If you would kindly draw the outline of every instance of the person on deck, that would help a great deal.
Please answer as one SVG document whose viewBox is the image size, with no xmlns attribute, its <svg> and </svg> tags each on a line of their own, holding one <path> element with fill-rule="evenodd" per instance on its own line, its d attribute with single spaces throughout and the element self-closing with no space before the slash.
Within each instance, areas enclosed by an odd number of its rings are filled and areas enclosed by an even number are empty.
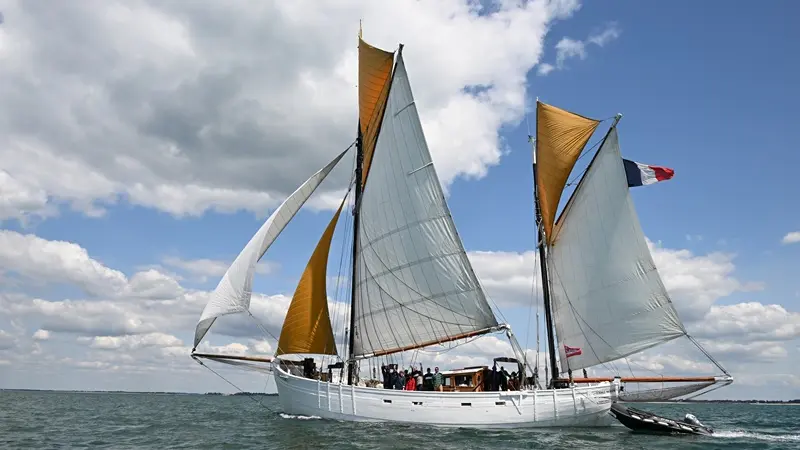
<svg viewBox="0 0 800 450">
<path fill-rule="evenodd" d="M 503 391 L 507 391 L 508 389 L 508 383 L 509 375 L 505 368 L 506 367 L 502 367 L 500 373 L 499 371 L 500 379 L 500 390 Z"/>
<path fill-rule="evenodd" d="M 439 368 L 435 366 L 434 370 L 433 381 L 433 385 L 434 391 L 437 391 L 442 392 L 443 390 L 443 385 L 444 379 L 443 375 L 439 372 Z"/>
<path fill-rule="evenodd" d="M 390 373 L 389 369 L 386 365 L 382 365 L 381 368 L 383 384 L 383 388 L 385 389 L 389 389 L 390 385 L 389 386 L 390 380 Z"/>
<path fill-rule="evenodd" d="M 408 391 L 415 391 L 416 389 L 416 381 L 415 377 L 411 374 L 407 374 L 407 380 L 405 386 L 405 390 Z"/>
<path fill-rule="evenodd" d="M 423 380 L 423 390 L 428 391 L 432 391 L 433 389 L 433 375 L 431 371 L 431 368 L 427 368 L 427 373 L 424 375 Z"/>
<path fill-rule="evenodd" d="M 404 371 L 399 371 L 397 377 L 395 378 L 394 389 L 397 390 L 403 390 L 405 383 L 405 375 Z"/>
<path fill-rule="evenodd" d="M 416 390 L 421 391 L 423 386 L 423 372 L 422 374 L 423 368 L 421 362 L 420 365 L 419 369 L 414 371 L 413 374 L 415 379 L 416 389 Z"/>
</svg>

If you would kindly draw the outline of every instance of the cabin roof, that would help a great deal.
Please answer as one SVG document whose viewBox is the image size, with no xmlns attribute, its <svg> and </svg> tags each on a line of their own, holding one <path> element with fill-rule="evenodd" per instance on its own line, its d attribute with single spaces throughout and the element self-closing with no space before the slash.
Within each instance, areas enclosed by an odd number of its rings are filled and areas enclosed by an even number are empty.
<svg viewBox="0 0 800 450">
<path fill-rule="evenodd" d="M 486 367 L 475 367 L 471 368 L 457 369 L 445 371 L 440 372 L 444 375 L 460 375 L 473 374 L 477 372 L 483 371 Z"/>
</svg>

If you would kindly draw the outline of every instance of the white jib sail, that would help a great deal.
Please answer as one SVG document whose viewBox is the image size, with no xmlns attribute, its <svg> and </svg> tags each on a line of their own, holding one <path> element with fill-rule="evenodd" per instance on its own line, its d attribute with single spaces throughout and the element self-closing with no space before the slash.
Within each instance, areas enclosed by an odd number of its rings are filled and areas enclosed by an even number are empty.
<svg viewBox="0 0 800 450">
<path fill-rule="evenodd" d="M 361 204 L 356 265 L 354 338 L 355 344 L 353 356 L 357 357 L 450 340 L 454 337 L 497 326 L 496 319 L 477 280 L 457 232 L 448 208 L 425 140 L 403 60 L 400 54 L 397 62 L 386 109 Z"/>
<path fill-rule="evenodd" d="M 619 146 L 617 131 L 615 126 L 609 133 L 556 226 L 556 239 L 549 249 L 549 274 L 552 285 L 552 305 L 561 361 L 561 371 L 581 369 L 624 357 L 684 335 L 685 331 L 654 264 L 630 196 Z M 564 345 L 581 349 L 581 354 L 566 358 Z"/>
<path fill-rule="evenodd" d="M 229 314 L 248 311 L 252 293 L 252 285 L 257 263 L 282 231 L 335 166 L 347 152 L 348 148 L 306 181 L 279 206 L 260 228 L 237 257 L 223 276 L 204 309 L 196 328 L 194 343 L 194 348 L 198 345 L 216 319 L 221 316 Z"/>
</svg>

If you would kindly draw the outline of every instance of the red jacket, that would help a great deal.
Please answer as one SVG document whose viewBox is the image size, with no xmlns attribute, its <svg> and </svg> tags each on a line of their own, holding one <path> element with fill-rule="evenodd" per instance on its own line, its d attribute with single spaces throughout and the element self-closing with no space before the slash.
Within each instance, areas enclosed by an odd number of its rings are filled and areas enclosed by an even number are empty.
<svg viewBox="0 0 800 450">
<path fill-rule="evenodd" d="M 405 385 L 405 390 L 412 391 L 416 390 L 416 382 L 414 378 L 415 377 L 410 377 L 407 381 Z"/>
</svg>

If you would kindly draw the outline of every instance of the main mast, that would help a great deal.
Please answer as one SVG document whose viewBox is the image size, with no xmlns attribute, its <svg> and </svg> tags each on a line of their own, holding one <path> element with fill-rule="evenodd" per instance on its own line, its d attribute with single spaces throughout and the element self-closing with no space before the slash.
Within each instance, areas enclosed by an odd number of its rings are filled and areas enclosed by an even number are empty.
<svg viewBox="0 0 800 450">
<path fill-rule="evenodd" d="M 537 227 L 538 246 L 537 244 L 540 261 L 544 310 L 545 310 L 546 328 L 548 343 L 548 352 L 549 356 L 551 380 L 557 379 L 559 374 L 556 359 L 555 335 L 551 310 L 550 287 L 548 275 L 546 252 L 546 239 L 539 200 L 539 195 L 536 176 L 536 143 L 534 137 L 529 136 L 529 139 L 532 144 L 532 162 L 534 189 L 535 219 Z"/>
<path fill-rule="evenodd" d="M 356 362 L 354 357 L 355 335 L 354 331 L 356 310 L 355 308 L 356 294 L 356 284 L 357 258 L 359 221 L 360 199 L 362 191 L 362 170 L 364 157 L 361 125 L 359 120 L 357 135 L 356 147 L 355 182 L 354 190 L 353 231 L 352 267 L 351 282 L 351 299 L 349 328 L 348 359 L 348 385 L 354 385 Z"/>
</svg>

